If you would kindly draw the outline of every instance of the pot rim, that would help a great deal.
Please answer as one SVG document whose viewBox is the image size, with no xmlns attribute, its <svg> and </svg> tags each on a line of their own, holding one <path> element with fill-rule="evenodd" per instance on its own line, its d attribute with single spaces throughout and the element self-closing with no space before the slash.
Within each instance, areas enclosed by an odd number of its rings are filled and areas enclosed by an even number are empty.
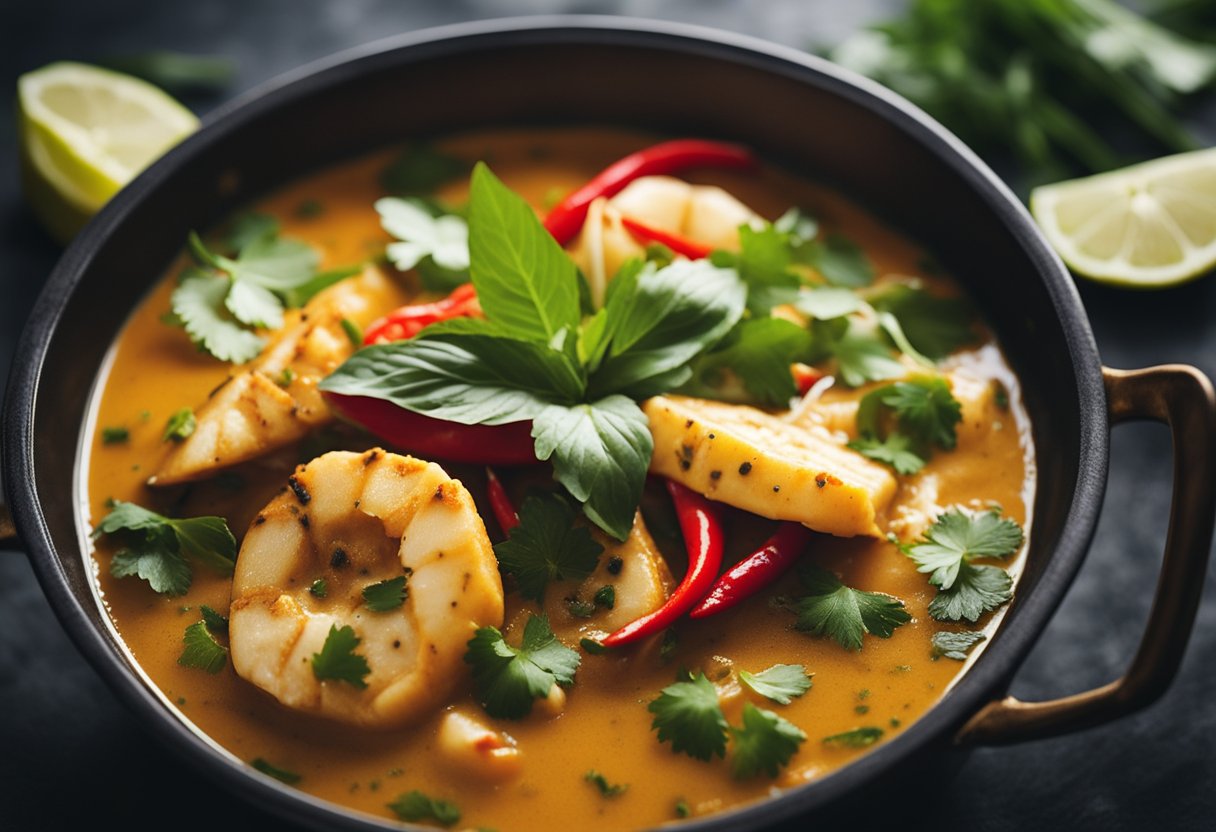
<svg viewBox="0 0 1216 832">
<path fill-rule="evenodd" d="M 1011 233 L 1048 291 L 1066 342 L 1077 385 L 1079 466 L 1073 498 L 1058 542 L 1033 592 L 1017 598 L 1016 627 L 1006 622 L 979 659 L 929 711 L 897 735 L 855 761 L 814 782 L 786 790 L 780 797 L 742 805 L 709 817 L 684 821 L 679 828 L 704 831 L 767 825 L 824 806 L 891 769 L 953 730 L 1005 687 L 1048 622 L 1083 561 L 1097 520 L 1106 483 L 1108 426 L 1100 359 L 1074 282 L 1013 193 L 970 149 L 924 112 L 886 88 L 816 56 L 750 36 L 683 23 L 610 16 L 544 15 L 459 23 L 391 36 L 306 64 L 251 89 L 205 117 L 200 129 L 147 169 L 110 201 L 73 241 L 54 268 L 36 302 L 15 353 L 4 406 L 3 479 L 14 518 L 40 584 L 69 636 L 124 704 L 140 715 L 156 737 L 236 794 L 310 827 L 366 830 L 401 829 L 402 824 L 349 810 L 273 780 L 216 748 L 164 704 L 89 619 L 94 600 L 74 595 L 55 551 L 37 493 L 32 431 L 44 360 L 65 307 L 99 247 L 146 196 L 211 143 L 243 129 L 254 118 L 382 66 L 398 66 L 487 48 L 589 44 L 660 50 L 746 66 L 826 90 L 886 120 L 948 167 Z"/>
</svg>

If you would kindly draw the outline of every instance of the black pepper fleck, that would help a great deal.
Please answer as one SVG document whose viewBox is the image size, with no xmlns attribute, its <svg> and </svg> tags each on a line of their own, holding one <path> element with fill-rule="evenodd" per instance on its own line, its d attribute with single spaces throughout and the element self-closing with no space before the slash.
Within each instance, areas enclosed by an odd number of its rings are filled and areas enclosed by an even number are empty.
<svg viewBox="0 0 1216 832">
<path fill-rule="evenodd" d="M 738 470 L 739 474 L 745 476 L 749 474 L 752 469 L 752 464 L 749 462 L 745 462 L 740 465 Z"/>
<path fill-rule="evenodd" d="M 623 567 L 623 559 L 618 556 L 612 556 L 607 563 L 607 571 L 613 575 L 619 575 Z"/>
<path fill-rule="evenodd" d="M 717 480 L 721 478 L 722 472 L 719 470 L 712 470 L 710 473 L 710 478 L 713 480 Z"/>
<path fill-rule="evenodd" d="M 309 516 L 305 514 L 298 517 L 300 523 L 303 528 L 307 529 L 310 527 L 310 523 Z"/>
<path fill-rule="evenodd" d="M 302 505 L 306 505 L 310 502 L 311 496 L 307 488 L 294 476 L 288 477 L 288 484 Z"/>
<path fill-rule="evenodd" d="M 336 547 L 331 556 L 330 563 L 331 567 L 337 569 L 346 566 L 349 562 L 349 557 L 346 551 L 340 547 Z"/>
<path fill-rule="evenodd" d="M 771 488 L 774 493 L 780 492 L 780 490 L 781 490 L 779 485 L 775 485 Z"/>
</svg>

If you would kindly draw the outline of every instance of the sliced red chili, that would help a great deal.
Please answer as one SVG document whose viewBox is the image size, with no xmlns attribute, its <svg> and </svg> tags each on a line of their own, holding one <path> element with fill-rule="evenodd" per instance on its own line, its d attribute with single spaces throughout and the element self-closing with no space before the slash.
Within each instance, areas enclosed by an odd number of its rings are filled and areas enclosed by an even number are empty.
<svg viewBox="0 0 1216 832">
<path fill-rule="evenodd" d="M 491 508 L 500 527 L 507 536 L 520 522 L 514 505 L 501 482 L 491 468 L 487 467 L 487 491 Z"/>
<path fill-rule="evenodd" d="M 632 234 L 644 243 L 658 243 L 668 248 L 673 252 L 692 260 L 703 259 L 711 253 L 712 248 L 688 239 L 680 235 L 654 228 L 627 217 L 622 217 L 622 225 Z"/>
<path fill-rule="evenodd" d="M 775 581 L 795 563 L 805 548 L 812 534 L 810 530 L 798 523 L 784 521 L 772 537 L 753 553 L 740 561 L 720 577 L 706 596 L 690 613 L 690 618 L 702 618 L 729 609 Z"/>
<path fill-rule="evenodd" d="M 469 282 L 458 287 L 443 299 L 429 303 L 406 305 L 373 322 L 365 332 L 364 344 L 369 345 L 409 339 L 417 335 L 425 327 L 440 321 L 460 317 L 480 317 L 482 312 L 474 287 Z"/>
<path fill-rule="evenodd" d="M 486 464 L 528 464 L 536 462 L 530 421 L 513 422 L 499 425 L 467 425 L 439 419 L 410 411 L 385 400 L 328 393 L 327 402 L 346 418 L 360 425 L 382 440 L 396 447 L 421 455 L 455 461 Z"/>
<path fill-rule="evenodd" d="M 666 480 L 666 487 L 673 500 L 689 559 L 688 569 L 680 584 L 660 608 L 627 624 L 603 639 L 602 644 L 607 647 L 617 647 L 632 643 L 664 630 L 699 601 L 711 587 L 721 566 L 724 538 L 719 506 L 703 496 L 674 481 Z"/>
<path fill-rule="evenodd" d="M 564 245 L 576 236 L 584 224 L 589 206 L 597 198 L 614 196 L 634 180 L 644 176 L 668 174 L 691 168 L 755 168 L 756 159 L 748 149 L 739 145 L 698 139 L 683 139 L 664 142 L 628 155 L 606 168 L 584 185 L 569 195 L 550 211 L 543 224 L 560 245 Z"/>
<path fill-rule="evenodd" d="M 792 373 L 797 390 L 799 394 L 805 396 L 815 384 L 824 378 L 825 374 L 819 372 L 803 364 L 795 364 L 792 368 Z"/>
</svg>

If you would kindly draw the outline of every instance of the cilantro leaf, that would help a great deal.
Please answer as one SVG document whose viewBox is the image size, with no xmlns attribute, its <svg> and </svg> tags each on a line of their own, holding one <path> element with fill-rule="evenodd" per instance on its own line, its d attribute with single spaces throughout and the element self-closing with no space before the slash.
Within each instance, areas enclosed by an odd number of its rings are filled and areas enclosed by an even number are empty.
<svg viewBox="0 0 1216 832">
<path fill-rule="evenodd" d="M 759 230 L 743 224 L 739 229 L 740 252 L 732 263 L 748 286 L 748 308 L 756 315 L 767 315 L 773 306 L 788 302 L 794 298 L 802 280 L 789 269 L 793 261 L 791 246 L 795 238 L 790 233 L 782 231 L 773 224 L 769 224 Z M 730 263 L 719 253 L 715 255 L 720 263 Z"/>
<path fill-rule="evenodd" d="M 359 690 L 364 690 L 368 686 L 364 678 L 372 672 L 364 655 L 353 652 L 361 641 L 351 626 L 338 627 L 332 624 L 320 652 L 312 654 L 311 664 L 314 675 L 318 680 L 335 680 L 344 682 Z"/>
<path fill-rule="evenodd" d="M 381 185 L 390 193 L 401 195 L 418 196 L 430 194 L 443 185 L 465 174 L 469 167 L 468 163 L 461 159 L 442 153 L 429 144 L 416 143 L 407 146 L 401 154 L 381 175 Z"/>
<path fill-rule="evenodd" d="M 281 768 L 270 763 L 263 758 L 260 757 L 250 761 L 250 765 L 255 769 L 288 785 L 293 785 L 301 781 L 302 776 L 297 773 Z"/>
<path fill-rule="evenodd" d="M 275 238 L 280 234 L 280 223 L 273 215 L 257 212 L 245 212 L 236 216 L 231 223 L 223 240 L 224 248 L 235 255 L 247 246 L 259 240 Z"/>
<path fill-rule="evenodd" d="M 298 285 L 284 290 L 279 293 L 288 307 L 293 309 L 302 307 L 310 300 L 326 288 L 347 278 L 359 274 L 364 270 L 362 265 L 352 265 L 319 272 L 309 280 Z"/>
<path fill-rule="evenodd" d="M 565 355 L 542 344 L 494 336 L 447 334 L 370 346 L 358 351 L 318 385 L 325 392 L 382 399 L 418 413 L 464 424 L 500 424 L 536 418 L 551 402 L 576 401 L 582 396 L 582 379 Z"/>
<path fill-rule="evenodd" d="M 963 662 L 972 648 L 987 638 L 982 632 L 968 631 L 955 632 L 951 631 L 940 631 L 931 636 L 932 658 L 944 657 Z"/>
<path fill-rule="evenodd" d="M 237 551 L 235 538 L 222 517 L 206 517 L 175 519 L 166 518 L 167 525 L 173 530 L 183 554 L 202 562 L 221 574 L 231 574 L 234 568 Z"/>
<path fill-rule="evenodd" d="M 856 243 L 840 234 L 829 234 L 825 239 L 808 242 L 806 249 L 806 261 L 818 271 L 828 283 L 834 286 L 857 288 L 871 284 L 876 276 L 873 265 L 865 253 Z"/>
<path fill-rule="evenodd" d="M 603 547 L 593 539 L 587 528 L 575 525 L 575 513 L 566 501 L 555 494 L 544 498 L 528 497 L 519 509 L 519 524 L 510 533 L 507 539 L 493 546 L 495 554 L 503 570 L 515 576 L 520 593 L 524 597 L 541 602 L 548 581 L 572 579 L 581 581 L 594 571 Z"/>
<path fill-rule="evenodd" d="M 277 329 L 283 327 L 283 305 L 277 296 L 269 290 L 248 281 L 234 281 L 229 288 L 224 305 L 237 321 L 249 326 L 270 329 Z"/>
<path fill-rule="evenodd" d="M 466 281 L 469 262 L 468 225 L 464 219 L 454 215 L 433 216 L 420 201 L 387 197 L 376 201 L 375 208 L 380 217 L 382 227 L 399 241 L 388 245 L 386 253 L 397 269 L 404 271 L 412 269 L 428 260 L 441 269 L 451 272 L 462 272 Z"/>
<path fill-rule="evenodd" d="M 759 708 L 749 702 L 744 705 L 741 727 L 730 727 L 732 741 L 731 764 L 733 776 L 740 779 L 751 777 L 762 771 L 770 777 L 776 777 L 781 767 L 787 764 L 800 745 L 806 738 L 806 734 L 798 727 L 772 711 Z"/>
<path fill-rule="evenodd" d="M 111 562 L 110 573 L 117 578 L 136 576 L 146 581 L 155 592 L 171 596 L 182 596 L 190 587 L 192 576 L 190 567 L 179 551 L 171 534 L 162 531 L 150 534 L 117 551 Z"/>
<path fill-rule="evenodd" d="M 715 755 L 722 758 L 725 754 L 728 724 L 720 706 L 716 690 L 702 672 L 688 681 L 677 682 L 663 689 L 659 697 L 648 705 L 648 710 L 653 714 L 652 729 L 657 730 L 659 742 L 671 741 L 673 752 L 683 752 L 695 758 L 708 761 Z"/>
<path fill-rule="evenodd" d="M 891 465 L 899 474 L 908 475 L 918 472 L 925 464 L 925 460 L 912 450 L 911 440 L 902 434 L 894 432 L 882 440 L 871 436 L 859 438 L 848 443 L 848 447 L 869 458 Z"/>
<path fill-rule="evenodd" d="M 605 322 L 600 359 L 592 368 L 588 394 L 593 398 L 606 393 L 621 393 L 640 399 L 672 388 L 689 375 L 686 364 L 705 348 L 721 340 L 742 317 L 747 292 L 735 271 L 713 267 L 708 261 L 681 260 L 659 270 L 649 268 L 614 279 L 626 281 L 609 295 L 604 311 Z"/>
<path fill-rule="evenodd" d="M 577 273 L 574 263 L 540 223 L 531 207 L 497 178 L 484 163 L 478 163 L 473 172 L 470 189 L 469 244 L 471 277 L 485 315 L 509 333 L 518 337 L 548 342 L 564 329 L 572 333 L 581 321 Z"/>
<path fill-rule="evenodd" d="M 587 516 L 602 529 L 619 540 L 624 540 L 632 527 L 653 450 L 653 441 L 646 416 L 632 399 L 619 395 L 612 395 L 595 402 L 570 406 L 550 405 L 535 416 L 532 433 L 537 457 L 542 461 L 552 459 L 556 478 L 584 507 Z"/>
<path fill-rule="evenodd" d="M 855 729 L 826 737 L 821 741 L 826 745 L 854 748 L 863 748 L 872 745 L 882 738 L 884 732 L 882 728 L 876 727 L 860 727 Z"/>
<path fill-rule="evenodd" d="M 837 360 L 840 377 L 845 385 L 856 388 L 868 382 L 902 377 L 907 371 L 903 364 L 894 358 L 889 347 L 876 335 L 857 330 L 851 323 L 848 329 L 832 346 L 832 351 Z"/>
<path fill-rule="evenodd" d="M 183 639 L 184 649 L 178 660 L 179 665 L 200 669 L 210 674 L 216 674 L 222 670 L 227 660 L 228 651 L 216 641 L 209 631 L 204 619 L 186 627 Z"/>
<path fill-rule="evenodd" d="M 794 305 L 800 311 L 818 320 L 830 320 L 861 311 L 866 305 L 857 294 L 850 289 L 830 286 L 803 288 L 799 293 Z"/>
<path fill-rule="evenodd" d="M 892 314 L 898 321 L 903 332 L 916 350 L 932 359 L 939 359 L 976 340 L 976 334 L 972 326 L 973 314 L 967 301 L 961 298 L 937 297 L 922 289 L 900 284 L 893 284 L 870 298 L 869 302 L 875 309 Z"/>
<path fill-rule="evenodd" d="M 611 784 L 603 774 L 594 769 L 586 771 L 584 778 L 585 781 L 597 787 L 602 797 L 611 798 L 617 797 L 626 792 L 629 788 L 629 784 Z"/>
<path fill-rule="evenodd" d="M 204 623 L 209 631 L 223 635 L 227 635 L 229 626 L 229 619 L 218 612 L 208 605 L 204 604 L 199 607 Z"/>
<path fill-rule="evenodd" d="M 471 665 L 474 684 L 480 702 L 490 716 L 498 718 L 519 719 L 530 713 L 534 700 L 547 697 L 553 685 L 567 686 L 572 684 L 581 659 L 578 653 L 562 644 L 553 634 L 546 617 L 532 615 L 525 626 L 521 645 L 518 649 L 506 643 L 501 632 L 495 627 L 485 626 L 478 629 L 468 643 L 464 661 Z"/>
<path fill-rule="evenodd" d="M 183 555 L 187 555 L 224 574 L 231 574 L 236 556 L 236 541 L 222 517 L 206 517 L 175 519 L 166 517 L 130 502 L 112 501 L 110 512 L 100 521 L 94 532 L 95 537 L 105 534 L 121 536 L 127 545 L 116 553 L 111 563 L 111 574 L 117 577 L 137 576 L 147 581 L 154 590 L 161 594 L 180 595 L 188 591 L 191 581 L 191 568 Z"/>
<path fill-rule="evenodd" d="M 738 675 L 741 682 L 758 694 L 783 705 L 788 705 L 792 700 L 805 694 L 812 687 L 812 681 L 802 665 L 777 664 L 757 674 L 753 674 L 745 670 L 741 670 Z"/>
<path fill-rule="evenodd" d="M 956 507 L 944 512 L 924 533 L 923 540 L 907 548 L 906 553 L 917 565 L 918 571 L 930 574 L 930 583 L 946 591 L 953 587 L 964 564 L 981 557 L 1006 557 L 1014 553 L 1023 543 L 1022 528 L 1012 520 L 1002 519 L 996 510 L 973 515 L 965 513 Z"/>
<path fill-rule="evenodd" d="M 857 418 L 859 431 L 864 435 L 875 436 L 879 434 L 879 421 L 883 407 L 891 409 L 897 419 L 900 431 L 907 435 L 917 446 L 925 448 L 935 445 L 946 450 L 954 449 L 957 441 L 955 427 L 961 420 L 961 405 L 953 396 L 949 386 L 943 379 L 934 377 L 917 377 L 880 388 L 867 394 L 859 407 Z"/>
<path fill-rule="evenodd" d="M 420 791 L 416 790 L 400 795 L 397 800 L 386 805 L 403 821 L 433 820 L 446 827 L 454 824 L 460 820 L 461 814 L 457 806 L 449 801 L 431 798 Z"/>
<path fill-rule="evenodd" d="M 784 406 L 798 393 L 790 368 L 793 363 L 811 357 L 813 337 L 807 329 L 785 319 L 767 317 L 748 319 L 740 322 L 719 348 L 700 356 L 694 365 L 693 380 L 685 388 L 690 394 L 716 398 L 724 397 L 713 381 L 726 368 L 739 378 L 753 401 L 770 406 Z"/>
<path fill-rule="evenodd" d="M 817 636 L 828 636 L 849 651 L 861 650 L 863 637 L 867 633 L 882 638 L 889 638 L 895 629 L 912 620 L 901 600 L 887 594 L 857 590 L 844 585 L 830 572 L 812 565 L 804 565 L 799 568 L 799 576 L 808 594 L 797 600 L 795 608 L 798 617 L 795 628 Z"/>
<path fill-rule="evenodd" d="M 201 270 L 193 270 L 172 293 L 170 303 L 172 312 L 193 342 L 219 360 L 239 364 L 249 361 L 260 353 L 265 343 L 261 337 L 240 325 L 228 311 L 224 303 L 230 287 L 230 282 L 221 277 L 210 275 Z"/>
<path fill-rule="evenodd" d="M 197 425 L 195 414 L 191 408 L 186 407 L 175 411 L 166 422 L 162 437 L 164 441 L 180 442 L 192 435 Z"/>
<path fill-rule="evenodd" d="M 236 283 L 246 283 L 274 292 L 282 292 L 302 285 L 314 276 L 319 262 L 319 255 L 310 245 L 299 240 L 277 237 L 261 237 L 253 240 L 243 247 L 235 260 L 219 259 L 220 268 L 231 276 Z"/>
<path fill-rule="evenodd" d="M 941 621 L 957 621 L 965 619 L 974 623 L 983 614 L 996 609 L 1012 599 L 1012 577 L 1004 570 L 993 566 L 962 563 L 952 587 L 940 590 L 928 607 L 931 617 Z"/>
<path fill-rule="evenodd" d="M 408 596 L 407 575 L 402 575 L 366 586 L 361 594 L 368 609 L 374 612 L 386 612 L 401 607 Z"/>
</svg>

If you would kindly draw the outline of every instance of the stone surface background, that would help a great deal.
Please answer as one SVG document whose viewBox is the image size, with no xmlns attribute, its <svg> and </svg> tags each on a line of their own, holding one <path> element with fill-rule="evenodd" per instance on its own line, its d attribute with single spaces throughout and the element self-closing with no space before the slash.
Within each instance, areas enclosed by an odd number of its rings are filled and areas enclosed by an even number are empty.
<svg viewBox="0 0 1216 832">
<path fill-rule="evenodd" d="M 166 0 L 0 0 L 0 75 L 5 85 L 0 111 L 0 380 L 5 377 L 24 319 L 59 252 L 23 207 L 17 184 L 13 97 L 15 76 L 49 61 L 167 49 L 234 56 L 239 76 L 223 97 L 188 101 L 201 113 L 269 77 L 335 51 L 398 32 L 463 20 L 555 12 L 606 13 L 677 19 L 751 34 L 797 47 L 830 43 L 902 6 L 898 0 L 616 0 L 269 0 L 170 2 Z M 15 830 L 86 828 L 103 822 L 107 828 L 199 830 L 224 827 L 284 830 L 287 826 L 213 787 L 153 740 L 112 695 L 64 635 L 22 555 L 0 551 L 0 828 Z M 856 820 L 856 828 L 891 826 L 1001 831 L 1028 829 L 1211 829 L 1216 806 L 1216 607 L 1215 576 L 1209 576 L 1196 630 L 1178 680 L 1162 700 L 1139 715 L 1071 737 L 974 752 L 958 771 L 911 795 L 915 805 L 876 805 Z M 1013 684 L 1015 695 L 1036 700 L 1089 688 L 1119 676 L 1135 648 L 1149 607 L 1168 515 L 1170 473 L 1168 433 L 1157 426 L 1128 426 L 1113 434 L 1111 477 L 1105 508 L 1089 559 L 1057 615 Z M 1119 368 L 1185 361 L 1216 375 L 1216 277 L 1149 295 L 1083 285 L 1082 294 L 1105 363 Z M 1216 142 L 1216 109 L 1210 101 L 1194 123 L 1209 144 Z"/>
</svg>

